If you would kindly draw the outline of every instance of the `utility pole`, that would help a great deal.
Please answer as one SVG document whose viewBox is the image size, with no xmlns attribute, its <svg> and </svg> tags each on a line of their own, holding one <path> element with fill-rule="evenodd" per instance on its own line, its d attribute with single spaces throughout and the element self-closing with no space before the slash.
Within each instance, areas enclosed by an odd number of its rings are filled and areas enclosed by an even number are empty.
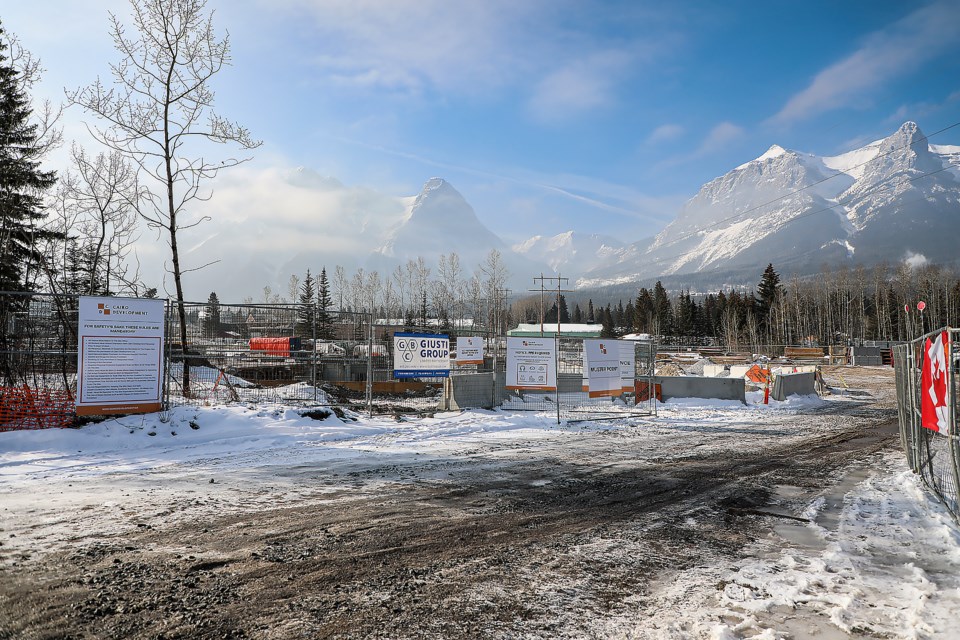
<svg viewBox="0 0 960 640">
<path fill-rule="evenodd" d="M 544 286 L 545 281 L 556 281 L 557 285 L 556 292 L 557 322 L 557 337 L 559 340 L 560 334 L 560 297 L 563 292 L 569 292 L 572 290 L 566 289 L 562 289 L 561 285 L 569 282 L 569 278 L 561 277 L 559 273 L 555 277 L 544 276 L 542 271 L 540 277 L 534 277 L 532 281 L 540 283 L 540 288 L 528 290 L 532 292 L 540 291 L 540 323 L 541 327 L 540 332 L 542 337 L 544 333 L 544 294 L 547 290 Z"/>
</svg>

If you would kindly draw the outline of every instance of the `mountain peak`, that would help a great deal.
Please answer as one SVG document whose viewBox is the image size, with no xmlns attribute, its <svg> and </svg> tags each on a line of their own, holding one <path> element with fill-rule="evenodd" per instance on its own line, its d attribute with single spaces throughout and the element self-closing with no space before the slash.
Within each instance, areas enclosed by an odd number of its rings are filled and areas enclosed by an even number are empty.
<svg viewBox="0 0 960 640">
<path fill-rule="evenodd" d="M 926 136 L 915 122 L 907 121 L 899 127 L 897 131 L 881 142 L 881 152 L 899 149 L 913 148 L 914 152 L 921 153 L 928 152 L 928 142 Z"/>
<path fill-rule="evenodd" d="M 777 144 L 773 144 L 765 153 L 753 160 L 738 166 L 735 170 L 740 170 L 748 167 L 755 163 L 763 162 L 767 160 L 773 159 L 791 152 Z"/>
<path fill-rule="evenodd" d="M 446 180 L 440 177 L 432 177 L 427 180 L 421 190 L 421 195 L 434 191 L 452 187 Z"/>
<path fill-rule="evenodd" d="M 757 159 L 761 161 L 764 160 L 774 158 L 787 153 L 787 150 L 777 144 L 773 144 L 766 152 Z"/>
</svg>

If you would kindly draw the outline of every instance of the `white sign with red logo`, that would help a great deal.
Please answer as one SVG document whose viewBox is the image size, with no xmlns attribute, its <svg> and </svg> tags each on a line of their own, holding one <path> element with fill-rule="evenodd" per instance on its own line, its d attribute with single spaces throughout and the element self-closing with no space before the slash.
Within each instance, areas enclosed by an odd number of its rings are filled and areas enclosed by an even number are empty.
<svg viewBox="0 0 960 640">
<path fill-rule="evenodd" d="M 584 340 L 584 371 L 585 385 L 590 397 L 618 396 L 622 394 L 621 369 L 621 348 L 618 340 L 595 339 L 591 340 Z"/>
<path fill-rule="evenodd" d="M 456 358 L 455 362 L 458 365 L 483 364 L 484 358 L 484 341 L 482 337 L 458 337 L 456 340 Z"/>
<path fill-rule="evenodd" d="M 923 427 L 945 434 L 949 433 L 948 379 L 949 371 L 949 337 L 947 332 L 942 332 L 935 340 L 927 339 L 925 343 L 923 357 L 923 366 L 921 374 L 921 423 Z"/>
<path fill-rule="evenodd" d="M 156 299 L 144 299 L 84 296 L 79 299 L 78 322 L 78 375 L 76 405 L 77 415 L 99 415 L 141 413 L 159 411 L 162 403 L 164 324 L 165 301 Z"/>
<path fill-rule="evenodd" d="M 507 389 L 534 391 L 557 391 L 557 342 L 555 338 L 523 338 L 509 337 L 507 341 Z"/>
</svg>

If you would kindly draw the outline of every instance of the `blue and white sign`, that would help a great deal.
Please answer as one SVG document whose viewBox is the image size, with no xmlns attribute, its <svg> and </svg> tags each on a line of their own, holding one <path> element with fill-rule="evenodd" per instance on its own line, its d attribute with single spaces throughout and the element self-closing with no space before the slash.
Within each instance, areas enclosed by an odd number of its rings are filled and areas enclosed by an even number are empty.
<svg viewBox="0 0 960 640">
<path fill-rule="evenodd" d="M 395 333 L 394 338 L 394 378 L 399 379 L 429 377 L 448 377 L 450 370 L 450 343 L 448 335 L 439 335 L 416 333 Z"/>
</svg>

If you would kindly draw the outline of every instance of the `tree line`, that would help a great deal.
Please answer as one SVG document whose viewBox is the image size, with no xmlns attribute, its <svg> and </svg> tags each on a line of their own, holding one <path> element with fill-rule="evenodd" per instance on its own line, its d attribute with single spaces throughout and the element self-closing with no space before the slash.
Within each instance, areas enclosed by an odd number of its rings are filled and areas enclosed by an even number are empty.
<svg viewBox="0 0 960 640">
<path fill-rule="evenodd" d="M 772 263 L 765 268 L 755 289 L 731 288 L 713 293 L 695 294 L 687 290 L 670 295 L 659 281 L 652 289 L 640 288 L 634 301 L 603 309 L 604 321 L 613 327 L 613 334 L 648 333 L 668 342 L 693 343 L 702 338 L 711 338 L 714 343 L 732 348 L 772 345 L 844 345 L 869 341 L 905 341 L 944 326 L 955 326 L 960 319 L 960 278 L 952 267 L 929 265 L 916 267 L 902 262 L 897 265 L 882 264 L 871 267 L 824 269 L 815 277 L 793 277 L 784 284 Z M 917 308 L 921 301 L 925 307 L 922 313 Z"/>
</svg>

